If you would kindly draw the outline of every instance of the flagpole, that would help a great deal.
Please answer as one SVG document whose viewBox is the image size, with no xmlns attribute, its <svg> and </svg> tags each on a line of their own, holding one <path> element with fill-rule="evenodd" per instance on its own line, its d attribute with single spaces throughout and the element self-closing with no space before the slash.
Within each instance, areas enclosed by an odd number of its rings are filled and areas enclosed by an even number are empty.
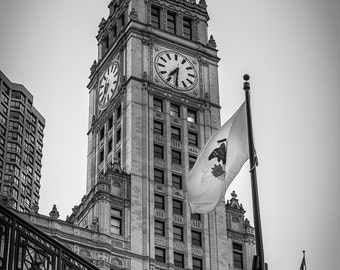
<svg viewBox="0 0 340 270">
<path fill-rule="evenodd" d="M 305 256 L 305 250 L 303 250 L 303 257 L 300 268 L 302 270 L 307 270 Z"/>
<path fill-rule="evenodd" d="M 251 180 L 252 194 L 253 209 L 254 221 L 255 232 L 256 246 L 256 253 L 257 257 L 253 259 L 253 264 L 257 263 L 256 267 L 254 264 L 252 269 L 261 270 L 266 270 L 265 266 L 263 245 L 261 223 L 260 214 L 259 201 L 256 170 L 257 160 L 254 145 L 251 114 L 250 103 L 250 83 L 247 81 L 251 78 L 247 73 L 242 77 L 245 81 L 243 86 L 244 92 L 245 90 L 246 105 L 247 121 L 248 135 L 249 155 Z"/>
</svg>

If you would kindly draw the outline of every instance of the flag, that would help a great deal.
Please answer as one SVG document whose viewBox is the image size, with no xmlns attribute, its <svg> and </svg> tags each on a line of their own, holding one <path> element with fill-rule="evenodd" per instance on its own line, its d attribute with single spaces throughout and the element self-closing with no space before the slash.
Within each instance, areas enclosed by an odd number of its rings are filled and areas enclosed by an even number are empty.
<svg viewBox="0 0 340 270">
<path fill-rule="evenodd" d="M 305 254 L 305 251 L 303 251 L 303 256 L 300 267 L 300 270 L 306 270 Z"/>
<path fill-rule="evenodd" d="M 214 210 L 224 196 L 227 188 L 238 173 L 243 165 L 249 157 L 248 143 L 247 138 L 246 111 L 245 101 L 232 117 L 210 138 L 201 151 L 195 164 L 189 174 L 186 182 L 188 194 L 188 200 L 192 213 L 208 213 Z"/>
</svg>

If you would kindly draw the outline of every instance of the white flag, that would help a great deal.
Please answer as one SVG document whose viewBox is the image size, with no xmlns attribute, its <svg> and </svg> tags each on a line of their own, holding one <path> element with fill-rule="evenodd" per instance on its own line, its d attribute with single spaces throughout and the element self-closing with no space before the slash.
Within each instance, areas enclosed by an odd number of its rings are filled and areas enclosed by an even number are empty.
<svg viewBox="0 0 340 270">
<path fill-rule="evenodd" d="M 226 190 L 249 157 L 248 143 L 247 138 L 246 111 L 245 101 L 233 116 L 210 138 L 201 151 L 195 164 L 188 177 L 186 182 L 188 194 L 188 200 L 192 213 L 208 213 L 213 211 L 225 195 Z"/>
</svg>

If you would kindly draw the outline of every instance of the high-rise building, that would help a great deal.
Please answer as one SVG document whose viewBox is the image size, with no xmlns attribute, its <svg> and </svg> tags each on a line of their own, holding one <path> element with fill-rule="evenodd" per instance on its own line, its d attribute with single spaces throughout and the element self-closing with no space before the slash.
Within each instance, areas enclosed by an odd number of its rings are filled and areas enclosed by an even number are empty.
<svg viewBox="0 0 340 270">
<path fill-rule="evenodd" d="M 109 5 L 109 16 L 100 22 L 98 36 L 98 60 L 92 65 L 89 85 L 89 115 L 87 193 L 80 205 L 76 207 L 68 222 L 86 228 L 95 227 L 119 248 L 119 252 L 110 254 L 110 261 L 118 260 L 123 266 L 133 269 L 227 269 L 230 265 L 228 254 L 232 254 L 231 242 L 227 235 L 226 210 L 222 202 L 212 214 L 191 214 L 187 201 L 185 180 L 197 157 L 199 150 L 207 140 L 220 126 L 220 106 L 218 82 L 218 59 L 215 40 L 208 36 L 208 16 L 206 2 L 165 0 L 153 1 L 113 0 Z"/>
<path fill-rule="evenodd" d="M 11 82 L 0 70 L 0 94 L 1 98 L 0 105 L 0 199 L 2 204 L 10 204 L 12 208 L 22 211 L 28 212 L 33 205 L 38 205 L 39 201 L 40 182 L 41 174 L 43 141 L 45 121 L 43 117 L 33 105 L 33 95 L 22 85 Z"/>
<path fill-rule="evenodd" d="M 195 163 L 199 150 L 214 132 L 220 128 L 220 104 L 218 82 L 218 59 L 216 45 L 212 36 L 208 36 L 208 17 L 206 0 L 183 0 L 112 0 L 109 5 L 109 16 L 100 22 L 98 34 L 98 57 L 91 67 L 89 90 L 88 155 L 86 193 L 79 204 L 72 209 L 72 214 L 64 221 L 58 220 L 59 214 L 55 206 L 48 217 L 39 215 L 35 207 L 31 213 L 21 215 L 78 254 L 104 270 L 114 269 L 149 270 L 181 270 L 250 269 L 255 250 L 254 231 L 244 216 L 245 211 L 233 192 L 230 202 L 220 204 L 211 214 L 191 214 L 187 201 L 186 179 L 189 171 Z"/>
</svg>

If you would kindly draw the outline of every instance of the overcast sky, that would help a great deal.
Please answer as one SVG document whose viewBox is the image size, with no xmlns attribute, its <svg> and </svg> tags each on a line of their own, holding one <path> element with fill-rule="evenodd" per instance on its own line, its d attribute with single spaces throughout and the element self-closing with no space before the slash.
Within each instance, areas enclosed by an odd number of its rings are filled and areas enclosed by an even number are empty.
<svg viewBox="0 0 340 270">
<path fill-rule="evenodd" d="M 242 87 L 244 73 L 250 74 L 255 144 L 259 158 L 258 179 L 265 258 L 272 270 L 299 270 L 303 250 L 306 250 L 307 270 L 339 270 L 340 240 L 339 224 L 340 220 L 339 177 L 340 146 L 339 95 L 340 63 L 340 0 L 287 0 L 283 1 L 261 0 L 207 0 L 210 18 L 209 31 L 215 38 L 221 59 L 219 69 L 222 122 L 226 121 L 245 99 Z M 88 95 L 87 86 L 90 66 L 97 55 L 97 43 L 95 38 L 100 20 L 108 15 L 107 1 L 87 0 L 29 0 L 0 0 L 0 68 L 11 81 L 22 84 L 34 95 L 34 105 L 46 119 L 41 186 L 40 213 L 48 215 L 55 203 L 63 219 L 72 212 L 72 207 L 79 204 L 85 192 L 86 178 Z M 249 164 L 247 163 L 228 190 L 227 200 L 234 189 L 247 212 L 246 216 L 253 221 L 250 189 Z"/>
</svg>

